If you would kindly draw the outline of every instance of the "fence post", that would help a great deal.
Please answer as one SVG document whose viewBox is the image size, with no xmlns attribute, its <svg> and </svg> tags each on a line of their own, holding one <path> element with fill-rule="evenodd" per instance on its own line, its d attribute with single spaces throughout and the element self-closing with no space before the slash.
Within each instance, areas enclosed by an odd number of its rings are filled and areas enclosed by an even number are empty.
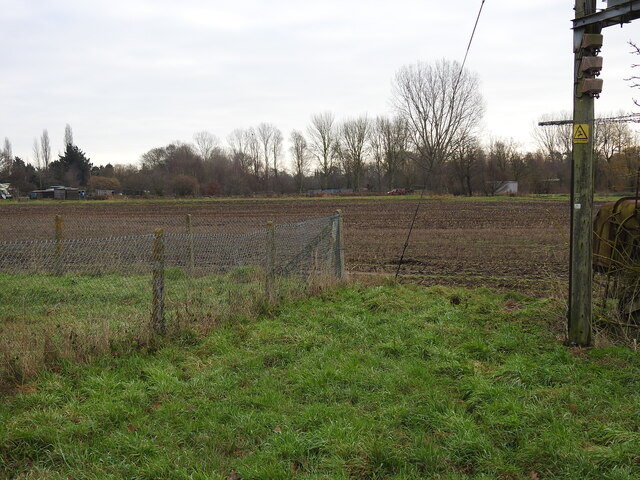
<svg viewBox="0 0 640 480">
<path fill-rule="evenodd" d="M 265 285 L 267 298 L 270 303 L 274 300 L 275 268 L 276 256 L 275 233 L 275 224 L 272 220 L 266 223 L 267 229 L 267 262 L 266 281 Z"/>
<path fill-rule="evenodd" d="M 152 302 L 152 308 L 151 325 L 152 329 L 155 333 L 164 334 L 166 330 L 164 311 L 164 270 L 165 258 L 164 231 L 161 229 L 155 231 L 152 256 L 152 269 L 153 274 L 152 279 L 152 291 L 153 295 Z"/>
<path fill-rule="evenodd" d="M 344 262 L 343 235 L 343 222 L 342 211 L 339 209 L 334 212 L 334 250 L 335 272 L 336 278 L 339 280 L 343 280 L 345 275 Z"/>
<path fill-rule="evenodd" d="M 62 263 L 63 241 L 63 234 L 62 215 L 55 215 L 55 237 L 56 245 L 54 253 L 54 275 L 58 276 L 62 276 Z"/>
<path fill-rule="evenodd" d="M 186 231 L 188 238 L 188 269 L 190 274 L 193 275 L 194 263 L 194 247 L 192 225 L 192 215 L 188 214 L 186 217 Z"/>
</svg>

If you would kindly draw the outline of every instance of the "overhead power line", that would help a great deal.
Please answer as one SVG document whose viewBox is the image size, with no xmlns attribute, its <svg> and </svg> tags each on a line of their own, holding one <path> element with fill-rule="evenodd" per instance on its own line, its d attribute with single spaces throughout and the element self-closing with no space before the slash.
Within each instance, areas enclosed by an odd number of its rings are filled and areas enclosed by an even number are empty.
<svg viewBox="0 0 640 480">
<path fill-rule="evenodd" d="M 466 50 L 458 78 L 461 76 L 473 41 L 482 11 L 485 1 L 486 0 L 482 0 L 474 25 L 468 44 Z"/>
<path fill-rule="evenodd" d="M 413 230 L 419 209 L 423 199 L 426 186 L 426 182 L 425 180 L 420 198 L 418 201 L 410 226 L 398 264 L 395 277 L 397 281 L 407 248 L 409 244 L 411 234 Z M 468 44 L 465 53 L 454 87 L 454 92 L 456 91 L 463 73 L 464 68 L 475 34 L 479 21 L 485 1 L 486 0 L 481 0 L 480 6 Z"/>
<path fill-rule="evenodd" d="M 594 119 L 594 123 L 598 124 L 617 123 L 640 123 L 640 113 L 633 113 L 625 115 L 612 117 L 603 117 Z M 554 126 L 565 125 L 574 123 L 573 119 L 567 119 L 563 120 L 558 120 L 538 122 L 538 126 Z"/>
</svg>

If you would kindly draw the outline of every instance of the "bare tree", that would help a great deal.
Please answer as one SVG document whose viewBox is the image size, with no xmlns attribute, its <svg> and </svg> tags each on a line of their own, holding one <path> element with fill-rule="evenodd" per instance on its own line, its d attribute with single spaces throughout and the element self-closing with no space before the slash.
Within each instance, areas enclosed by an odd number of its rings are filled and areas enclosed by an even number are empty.
<svg viewBox="0 0 640 480">
<path fill-rule="evenodd" d="M 594 123 L 594 140 L 596 157 L 609 164 L 613 156 L 631 144 L 633 135 L 628 123 L 621 121 L 612 121 L 603 120 Z M 621 111 L 616 114 L 602 115 L 606 118 L 622 117 L 628 115 Z"/>
<path fill-rule="evenodd" d="M 261 146 L 255 131 L 252 127 L 247 130 L 247 150 L 249 155 L 250 161 L 255 179 L 259 179 L 261 174 L 262 167 L 261 156 Z"/>
<path fill-rule="evenodd" d="M 335 157 L 336 132 L 335 119 L 333 113 L 329 112 L 312 115 L 311 124 L 308 128 L 309 142 L 310 151 L 318 161 L 320 171 L 322 188 L 327 188 L 327 182 L 333 170 L 333 165 Z"/>
<path fill-rule="evenodd" d="M 378 190 L 382 192 L 382 177 L 386 178 L 386 185 L 389 190 L 396 187 L 397 177 L 408 157 L 407 155 L 409 134 L 407 125 L 403 118 L 397 117 L 391 119 L 384 117 L 377 117 L 370 129 L 370 141 L 378 183 Z"/>
<path fill-rule="evenodd" d="M 349 167 L 348 170 L 352 175 L 353 187 L 356 192 L 360 189 L 360 184 L 362 177 L 368 148 L 367 141 L 369 136 L 370 122 L 366 115 L 358 118 L 345 121 L 340 129 L 340 142 L 342 155 Z"/>
<path fill-rule="evenodd" d="M 64 134 L 64 136 L 63 143 L 65 150 L 67 145 L 74 145 L 72 128 L 71 128 L 70 124 L 66 124 Z"/>
<path fill-rule="evenodd" d="M 196 148 L 202 159 L 206 161 L 210 159 L 213 153 L 218 146 L 219 148 L 219 141 L 217 137 L 211 133 L 207 131 L 199 131 L 194 134 L 194 141 Z"/>
<path fill-rule="evenodd" d="M 39 170 L 43 169 L 42 168 L 42 159 L 39 141 L 38 140 L 37 138 L 34 138 L 32 149 L 33 156 L 33 160 L 35 167 Z"/>
<path fill-rule="evenodd" d="M 594 123 L 594 151 L 598 169 L 597 172 L 602 180 L 602 184 L 609 192 L 614 187 L 613 180 L 617 175 L 612 170 L 614 169 L 613 160 L 615 156 L 622 153 L 634 144 L 633 133 L 628 123 L 621 121 L 608 121 L 605 120 Z M 612 114 L 602 115 L 606 118 L 619 117 L 629 115 L 621 111 L 616 114 Z"/>
<path fill-rule="evenodd" d="M 518 180 L 516 176 L 521 177 L 524 172 L 525 165 L 516 142 L 512 139 L 507 140 L 501 139 L 493 139 L 490 143 L 487 158 L 487 162 L 486 171 L 490 185 L 489 192 L 493 194 L 499 188 L 507 181 L 512 180 Z"/>
<path fill-rule="evenodd" d="M 40 150 L 42 158 L 43 165 L 45 170 L 49 168 L 49 166 L 51 159 L 51 148 L 49 136 L 48 131 L 44 129 L 40 139 Z"/>
<path fill-rule="evenodd" d="M 337 131 L 339 132 L 333 146 L 333 153 L 334 163 L 339 169 L 341 174 L 346 181 L 346 186 L 348 189 L 353 188 L 353 170 L 351 160 L 347 153 L 341 134 L 342 126 L 338 126 Z"/>
<path fill-rule="evenodd" d="M 273 163 L 274 175 L 277 179 L 278 176 L 279 165 L 279 159 L 282 153 L 282 148 L 284 139 L 281 131 L 277 128 L 276 128 L 273 135 L 272 144 Z"/>
<path fill-rule="evenodd" d="M 548 192 L 553 182 L 554 190 L 561 189 L 570 186 L 573 130 L 572 121 L 572 114 L 568 112 L 558 112 L 560 113 L 545 114 L 539 118 L 539 122 L 564 122 L 562 123 L 542 126 L 538 125 L 534 128 L 532 135 L 542 153 L 543 163 L 536 162 L 536 167 L 539 171 L 534 176 L 538 185 L 533 188 L 537 191 Z"/>
<path fill-rule="evenodd" d="M 270 173 L 270 161 L 274 136 L 277 129 L 273 124 L 265 123 L 264 122 L 259 124 L 256 130 L 258 139 L 262 149 L 262 157 L 265 167 L 265 176 L 267 187 L 267 189 L 270 189 L 269 179 Z"/>
<path fill-rule="evenodd" d="M 474 191 L 474 180 L 478 175 L 479 170 L 481 169 L 484 158 L 484 153 L 476 137 L 470 137 L 464 141 L 459 143 L 453 155 L 450 165 L 450 169 L 455 183 L 457 183 L 461 193 L 467 196 L 472 196 Z M 454 187 L 454 193 L 458 188 Z"/>
<path fill-rule="evenodd" d="M 12 146 L 10 140 L 5 136 L 3 149 L 0 152 L 0 173 L 4 174 L 9 172 L 13 163 L 13 157 Z"/>
<path fill-rule="evenodd" d="M 251 142 L 251 131 L 244 129 L 234 129 L 227 138 L 227 141 L 230 147 L 234 161 L 237 161 L 243 171 L 248 172 L 252 167 L 252 161 L 249 149 L 249 146 Z"/>
<path fill-rule="evenodd" d="M 443 166 L 451 157 L 456 148 L 474 133 L 484 113 L 484 104 L 480 93 L 478 77 L 461 67 L 460 63 L 442 59 L 432 65 L 420 62 L 416 64 L 402 67 L 395 76 L 393 92 L 396 109 L 409 125 L 412 141 L 418 155 L 417 159 L 434 187 L 434 183 Z"/>
<path fill-rule="evenodd" d="M 294 168 L 294 173 L 299 194 L 303 192 L 304 176 L 308 168 L 309 160 L 308 144 L 302 132 L 295 130 L 291 131 L 290 139 L 291 145 L 290 149 L 293 160 Z"/>
<path fill-rule="evenodd" d="M 10 141 L 9 138 L 5 137 L 4 142 L 2 153 L 5 159 L 9 160 L 10 162 L 13 158 L 12 147 L 12 145 Z"/>
<path fill-rule="evenodd" d="M 631 82 L 631 88 L 640 88 L 640 76 L 632 76 L 624 80 Z M 640 47 L 631 41 L 627 43 L 632 47 L 631 53 L 635 55 L 640 55 Z M 638 106 L 640 106 L 640 101 L 633 99 L 633 102 Z M 632 64 L 632 68 L 636 68 L 640 66 L 639 64 Z"/>
<path fill-rule="evenodd" d="M 33 161 L 37 171 L 39 183 L 39 187 L 42 188 L 42 174 L 43 172 L 42 157 L 39 143 L 38 138 L 34 138 L 32 149 L 33 151 Z"/>
<path fill-rule="evenodd" d="M 539 147 L 548 157 L 552 161 L 558 161 L 570 157 L 572 149 L 572 126 L 570 122 L 569 124 L 541 126 L 537 125 L 534 129 L 532 135 Z M 572 114 L 568 112 L 558 112 L 560 113 L 545 114 L 539 118 L 539 122 L 559 121 L 572 120 Z"/>
<path fill-rule="evenodd" d="M 382 192 L 382 183 L 384 175 L 385 154 L 384 150 L 382 137 L 378 128 L 379 122 L 387 120 L 383 117 L 377 117 L 373 124 L 370 132 L 369 141 L 372 159 L 373 159 L 373 169 L 376 181 L 376 191 Z"/>
</svg>

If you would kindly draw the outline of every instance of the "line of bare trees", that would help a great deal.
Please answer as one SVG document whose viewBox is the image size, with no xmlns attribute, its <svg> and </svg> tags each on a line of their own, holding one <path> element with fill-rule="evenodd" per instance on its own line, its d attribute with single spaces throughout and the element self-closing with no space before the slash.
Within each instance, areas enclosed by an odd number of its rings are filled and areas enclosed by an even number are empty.
<svg viewBox="0 0 640 480">
<path fill-rule="evenodd" d="M 112 190 L 132 194 L 173 195 L 243 195 L 259 193 L 303 193 L 310 190 L 338 189 L 356 192 L 383 192 L 396 188 L 426 188 L 429 192 L 467 195 L 495 193 L 506 181 L 518 182 L 520 192 L 544 193 L 569 191 L 572 126 L 535 127 L 532 135 L 538 147 L 534 152 L 526 152 L 512 140 L 496 138 L 482 144 L 479 127 L 485 109 L 477 76 L 455 62 L 441 60 L 432 64 L 418 63 L 403 67 L 394 75 L 392 92 L 394 109 L 392 115 L 371 117 L 366 115 L 340 120 L 330 111 L 313 114 L 304 130 L 295 129 L 288 134 L 288 169 L 285 165 L 285 136 L 276 125 L 264 122 L 254 127 L 233 129 L 224 143 L 211 132 L 196 132 L 191 143 L 177 142 L 150 150 L 142 155 L 139 164 L 92 167 L 87 189 Z M 638 138 L 627 123 L 601 123 L 596 125 L 596 157 L 599 190 L 625 190 L 633 187 L 638 166 Z M 40 138 L 33 141 L 33 167 L 15 161 L 8 138 L 0 152 L 0 181 L 19 177 L 15 170 L 25 169 L 21 184 L 38 184 L 69 181 L 69 171 L 51 168 L 58 162 L 65 166 L 63 155 L 53 163 L 48 133 L 45 129 Z M 71 129 L 67 124 L 64 140 L 66 145 L 74 145 Z M 568 114 L 553 114 L 542 120 L 570 118 Z M 91 166 L 87 158 L 81 157 L 78 164 Z"/>
</svg>

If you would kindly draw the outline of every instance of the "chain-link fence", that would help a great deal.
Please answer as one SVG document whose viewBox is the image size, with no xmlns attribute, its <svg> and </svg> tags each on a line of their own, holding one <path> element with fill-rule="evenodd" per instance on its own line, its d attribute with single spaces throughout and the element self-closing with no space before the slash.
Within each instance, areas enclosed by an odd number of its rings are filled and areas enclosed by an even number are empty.
<svg viewBox="0 0 640 480">
<path fill-rule="evenodd" d="M 185 337 L 206 331 L 225 319 L 249 317 L 267 309 L 281 299 L 303 294 L 344 277 L 341 213 L 337 212 L 331 216 L 284 223 L 247 220 L 230 224 L 220 219 L 190 216 L 117 219 L 117 223 L 108 217 L 83 222 L 80 216 L 27 219 L 17 232 L 5 223 L 2 229 L 11 240 L 0 242 L 0 346 L 1 378 L 14 378 L 30 374 L 43 365 L 55 365 L 61 358 L 86 359 L 100 353 L 119 351 L 130 346 L 150 344 L 158 332 Z M 123 225 L 128 225 L 129 233 L 123 235 Z"/>
</svg>

